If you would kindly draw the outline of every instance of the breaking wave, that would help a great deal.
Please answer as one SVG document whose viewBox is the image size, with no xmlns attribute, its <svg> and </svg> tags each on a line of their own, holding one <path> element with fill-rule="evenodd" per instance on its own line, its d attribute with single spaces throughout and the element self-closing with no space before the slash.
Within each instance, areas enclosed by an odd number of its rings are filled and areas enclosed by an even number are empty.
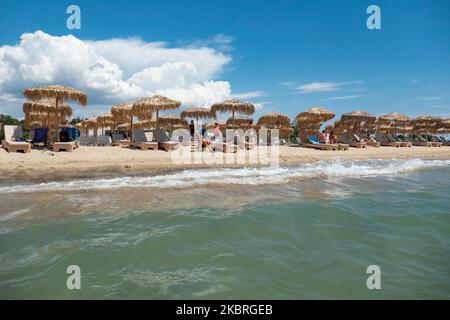
<svg viewBox="0 0 450 320">
<path fill-rule="evenodd" d="M 132 176 L 104 179 L 91 179 L 23 185 L 7 186 L 0 187 L 0 193 L 23 193 L 55 191 L 94 190 L 128 188 L 177 188 L 198 187 L 208 185 L 254 185 L 283 184 L 298 180 L 311 178 L 356 177 L 368 177 L 394 175 L 435 167 L 450 166 L 450 160 L 424 160 L 420 159 L 404 160 L 393 160 L 344 160 L 322 161 L 291 167 L 270 167 L 230 169 L 226 168 L 212 169 L 200 169 L 186 170 L 165 175 L 148 176 L 142 177 Z"/>
</svg>

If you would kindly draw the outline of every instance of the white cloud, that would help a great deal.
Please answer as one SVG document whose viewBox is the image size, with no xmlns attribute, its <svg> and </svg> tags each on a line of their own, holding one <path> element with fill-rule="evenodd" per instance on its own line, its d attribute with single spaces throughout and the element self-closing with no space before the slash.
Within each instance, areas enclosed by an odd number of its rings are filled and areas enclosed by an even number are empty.
<svg viewBox="0 0 450 320">
<path fill-rule="evenodd" d="M 12 46 L 5 45 L 0 47 L 0 99 L 11 103 L 24 98 L 22 92 L 27 87 L 50 84 L 61 84 L 75 87 L 86 92 L 91 105 L 107 105 L 158 93 L 179 99 L 185 104 L 192 104 L 206 106 L 231 96 L 231 87 L 228 82 L 214 80 L 231 60 L 231 57 L 212 48 L 204 47 L 169 47 L 165 42 L 145 42 L 139 39 L 115 39 L 96 41 L 83 41 L 71 35 L 65 36 L 52 36 L 41 31 L 22 34 L 19 44 Z M 222 35 L 215 35 L 211 41 L 225 45 L 231 45 L 233 38 Z"/>
<path fill-rule="evenodd" d="M 440 96 L 426 96 L 422 97 L 419 97 L 418 100 L 427 101 L 434 101 L 442 99 L 442 97 Z"/>
<path fill-rule="evenodd" d="M 303 93 L 320 92 L 324 92 L 335 91 L 339 89 L 339 84 L 334 82 L 314 82 L 312 83 L 304 84 L 297 87 L 296 86 L 296 90 L 298 90 L 302 92 Z"/>
<path fill-rule="evenodd" d="M 345 95 L 347 96 L 342 96 L 332 97 L 327 100 L 329 100 L 333 101 L 338 100 L 348 100 L 363 97 L 359 95 Z"/>
<path fill-rule="evenodd" d="M 331 92 L 340 90 L 344 87 L 350 85 L 355 85 L 360 86 L 364 82 L 357 80 L 354 81 L 338 82 L 313 82 L 299 85 L 299 84 L 293 81 L 280 82 L 279 84 L 286 86 L 296 91 L 303 93 Z"/>
<path fill-rule="evenodd" d="M 236 99 L 247 99 L 261 97 L 265 95 L 266 94 L 262 91 L 252 91 L 248 92 L 232 94 L 232 97 Z"/>
</svg>

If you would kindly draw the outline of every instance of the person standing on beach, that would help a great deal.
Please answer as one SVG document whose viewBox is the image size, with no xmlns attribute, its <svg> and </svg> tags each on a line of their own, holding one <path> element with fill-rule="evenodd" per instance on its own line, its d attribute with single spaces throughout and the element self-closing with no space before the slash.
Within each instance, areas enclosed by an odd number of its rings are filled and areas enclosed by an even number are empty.
<svg viewBox="0 0 450 320">
<path fill-rule="evenodd" d="M 190 133 L 191 141 L 194 139 L 195 129 L 195 125 L 193 120 L 192 119 L 189 125 L 189 129 Z"/>
<path fill-rule="evenodd" d="M 214 130 L 215 140 L 217 139 L 215 138 L 220 138 L 217 140 L 223 140 L 223 136 L 218 123 L 216 122 L 214 126 Z"/>
</svg>

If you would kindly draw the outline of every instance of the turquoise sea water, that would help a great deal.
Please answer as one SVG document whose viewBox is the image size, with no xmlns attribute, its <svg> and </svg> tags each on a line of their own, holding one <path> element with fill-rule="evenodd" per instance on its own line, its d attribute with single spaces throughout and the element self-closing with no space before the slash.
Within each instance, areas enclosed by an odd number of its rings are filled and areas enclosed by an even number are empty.
<svg viewBox="0 0 450 320">
<path fill-rule="evenodd" d="M 213 299 L 304 299 L 330 298 L 375 299 L 385 298 L 418 299 L 450 298 L 450 161 L 414 160 L 335 161 L 285 168 L 194 170 L 153 177 L 133 177 L 14 186 L 0 185 L 0 298 L 106 299 L 111 298 L 165 299 L 174 298 Z M 77 264 L 81 270 L 81 290 L 67 290 L 66 285 L 66 267 Z M 378 265 L 381 270 L 381 290 L 368 290 L 366 268 L 370 265 Z"/>
</svg>

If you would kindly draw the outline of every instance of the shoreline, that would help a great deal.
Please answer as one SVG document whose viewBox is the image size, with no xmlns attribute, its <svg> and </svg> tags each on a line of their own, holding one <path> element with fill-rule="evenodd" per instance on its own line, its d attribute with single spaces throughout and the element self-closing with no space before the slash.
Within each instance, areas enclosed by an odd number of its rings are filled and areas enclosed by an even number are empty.
<svg viewBox="0 0 450 320">
<path fill-rule="evenodd" d="M 172 162 L 170 153 L 163 151 L 142 151 L 134 149 L 115 147 L 81 147 L 70 153 L 57 153 L 49 151 L 35 150 L 28 154 L 8 153 L 0 148 L 0 184 L 36 183 L 54 181 L 65 181 L 82 179 L 109 178 L 128 176 L 143 176 L 162 175 L 189 169 L 228 168 L 259 167 L 268 166 L 264 163 L 230 164 L 177 164 Z M 325 151 L 293 146 L 279 146 L 279 166 L 292 166 L 324 160 L 360 160 L 383 159 L 411 159 L 418 158 L 428 160 L 441 160 L 450 159 L 450 147 L 430 148 L 421 147 L 401 148 L 384 147 L 360 149 L 352 148 L 348 151 Z M 215 156 L 222 156 L 222 153 L 216 153 Z"/>
</svg>

